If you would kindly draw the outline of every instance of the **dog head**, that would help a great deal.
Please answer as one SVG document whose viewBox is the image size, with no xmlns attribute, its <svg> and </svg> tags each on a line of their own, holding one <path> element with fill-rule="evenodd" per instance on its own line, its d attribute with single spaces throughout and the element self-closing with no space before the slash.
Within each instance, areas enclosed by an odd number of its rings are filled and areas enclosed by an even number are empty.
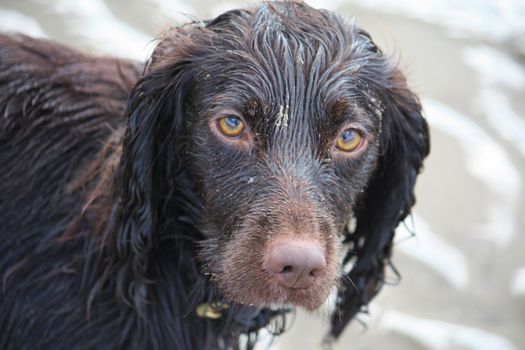
<svg viewBox="0 0 525 350">
<path fill-rule="evenodd" d="M 414 202 L 413 187 L 423 159 L 429 151 L 428 131 L 418 100 L 408 89 L 403 74 L 377 47 L 367 33 L 330 12 L 313 9 L 301 2 L 264 3 L 259 9 L 230 11 L 204 24 L 193 24 L 169 31 L 161 40 L 131 97 L 128 107 L 129 121 L 125 138 L 120 172 L 123 209 L 119 237 L 135 251 L 138 267 L 156 239 L 153 234 L 167 217 L 166 201 L 177 195 L 188 212 L 197 213 L 200 232 L 198 259 L 202 262 L 202 270 L 229 300 L 243 304 L 292 304 L 310 309 L 318 308 L 333 290 L 338 290 L 334 319 L 342 326 L 334 326 L 335 334 L 380 290 L 395 228 L 408 214 Z M 189 175 L 191 181 L 179 182 L 181 172 Z"/>
</svg>

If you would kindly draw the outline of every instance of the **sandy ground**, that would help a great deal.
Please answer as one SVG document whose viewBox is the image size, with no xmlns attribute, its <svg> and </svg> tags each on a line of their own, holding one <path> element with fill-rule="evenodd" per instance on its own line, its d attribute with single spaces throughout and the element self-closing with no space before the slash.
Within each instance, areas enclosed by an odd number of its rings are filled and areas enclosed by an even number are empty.
<svg viewBox="0 0 525 350">
<path fill-rule="evenodd" d="M 417 187 L 418 200 L 414 218 L 416 238 L 409 239 L 408 230 L 398 230 L 394 263 L 402 274 L 401 284 L 386 287 L 371 306 L 370 315 L 361 316 L 367 327 L 355 321 L 335 345 L 334 349 L 388 349 L 392 350 L 441 349 L 504 350 L 525 349 L 525 255 L 523 182 L 525 171 L 525 79 L 523 39 L 524 7 L 517 1 L 420 1 L 418 7 L 410 0 L 395 2 L 376 0 L 372 1 L 316 2 L 315 6 L 333 9 L 350 18 L 355 16 L 359 25 L 369 31 L 384 50 L 397 56 L 408 75 L 411 86 L 421 95 L 432 130 L 432 151 Z M 196 1 L 138 0 L 48 1 L 0 0 L 0 30 L 16 30 L 49 37 L 81 48 L 141 59 L 152 49 L 151 38 L 166 27 L 186 21 L 187 15 L 205 18 L 246 3 L 240 0 L 224 3 L 201 0 Z M 321 314 L 308 315 L 299 311 L 290 331 L 272 346 L 277 349 L 322 349 L 321 341 L 326 331 L 327 319 Z"/>
</svg>

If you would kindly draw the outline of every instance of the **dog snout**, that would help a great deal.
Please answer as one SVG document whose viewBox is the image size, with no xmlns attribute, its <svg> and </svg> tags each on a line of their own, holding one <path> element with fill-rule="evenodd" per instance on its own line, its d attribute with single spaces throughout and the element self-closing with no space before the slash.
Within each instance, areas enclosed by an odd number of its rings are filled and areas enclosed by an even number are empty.
<svg viewBox="0 0 525 350">
<path fill-rule="evenodd" d="M 288 288 L 297 289 L 307 288 L 314 284 L 320 273 L 327 265 L 322 248 L 318 244 L 311 242 L 307 242 L 294 239 L 287 239 L 271 245 L 268 250 L 265 256 L 264 263 L 266 270 L 271 273 L 277 282 L 281 285 Z"/>
</svg>

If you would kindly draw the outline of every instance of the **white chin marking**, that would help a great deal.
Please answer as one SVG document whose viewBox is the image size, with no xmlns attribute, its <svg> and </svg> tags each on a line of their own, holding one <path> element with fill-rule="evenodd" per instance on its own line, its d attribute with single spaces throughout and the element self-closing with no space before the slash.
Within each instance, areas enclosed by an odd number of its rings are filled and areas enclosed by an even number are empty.
<svg viewBox="0 0 525 350">
<path fill-rule="evenodd" d="M 268 303 L 263 305 L 264 308 L 267 308 L 273 310 L 277 310 L 289 308 L 293 308 L 295 306 L 289 303 L 279 303 L 271 302 L 273 303 Z"/>
<path fill-rule="evenodd" d="M 330 314 L 335 310 L 336 306 L 338 292 L 338 288 L 334 286 L 330 292 L 329 296 L 326 299 L 319 309 L 325 313 Z"/>
</svg>

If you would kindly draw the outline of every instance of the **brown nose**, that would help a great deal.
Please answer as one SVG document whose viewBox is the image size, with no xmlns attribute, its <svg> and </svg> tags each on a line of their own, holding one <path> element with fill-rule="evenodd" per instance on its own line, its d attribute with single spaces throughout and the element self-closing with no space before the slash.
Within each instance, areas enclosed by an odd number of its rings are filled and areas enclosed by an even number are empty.
<svg viewBox="0 0 525 350">
<path fill-rule="evenodd" d="M 307 288 L 312 285 L 319 273 L 326 265 L 326 263 L 323 252 L 320 246 L 310 242 L 305 242 L 297 240 L 288 239 L 282 240 L 270 247 L 265 257 L 264 263 L 267 270 L 273 274 L 279 284 L 289 288 L 298 289 Z"/>
</svg>

